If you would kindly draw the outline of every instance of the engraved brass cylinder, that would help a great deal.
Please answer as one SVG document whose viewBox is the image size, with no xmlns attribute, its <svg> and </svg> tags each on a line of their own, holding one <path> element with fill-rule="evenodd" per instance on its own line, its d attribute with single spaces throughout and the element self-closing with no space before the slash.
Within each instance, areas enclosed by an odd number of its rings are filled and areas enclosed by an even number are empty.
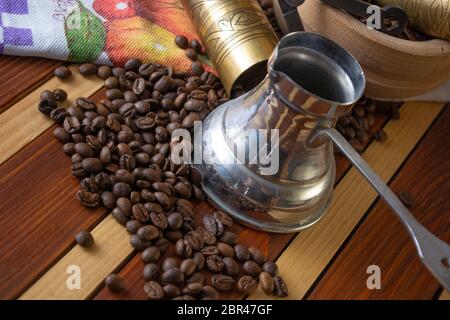
<svg viewBox="0 0 450 320">
<path fill-rule="evenodd" d="M 230 93 L 234 85 L 239 83 L 247 88 L 252 88 L 264 78 L 267 72 L 266 68 L 268 60 L 278 42 L 278 38 L 266 16 L 256 1 L 248 0 L 181 0 L 187 11 L 208 54 L 223 83 L 226 90 Z"/>
</svg>

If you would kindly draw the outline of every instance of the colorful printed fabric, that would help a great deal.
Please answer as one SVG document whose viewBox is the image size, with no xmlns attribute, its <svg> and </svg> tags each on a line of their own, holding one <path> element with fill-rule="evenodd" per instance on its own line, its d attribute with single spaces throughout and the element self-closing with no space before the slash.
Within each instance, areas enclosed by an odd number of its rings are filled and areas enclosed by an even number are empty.
<svg viewBox="0 0 450 320">
<path fill-rule="evenodd" d="M 0 0 L 0 54 L 43 57 L 76 62 L 95 62 L 99 64 L 123 64 L 129 57 L 136 57 L 146 61 L 168 64 L 178 69 L 187 69 L 190 64 L 184 53 L 174 45 L 174 36 L 181 33 L 192 39 L 197 36 L 181 3 L 177 0 Z"/>
</svg>

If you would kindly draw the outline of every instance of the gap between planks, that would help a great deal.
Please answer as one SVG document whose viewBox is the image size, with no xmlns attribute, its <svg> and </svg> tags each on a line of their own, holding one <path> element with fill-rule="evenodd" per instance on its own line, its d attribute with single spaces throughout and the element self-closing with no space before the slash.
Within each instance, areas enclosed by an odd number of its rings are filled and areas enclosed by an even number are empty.
<svg viewBox="0 0 450 320">
<path fill-rule="evenodd" d="M 53 77 L 0 115 L 0 136 L 2 140 L 0 144 L 0 164 L 3 163 L 49 128 L 54 122 L 39 112 L 37 107 L 40 100 L 40 93 L 44 90 L 53 90 L 57 88 L 61 88 L 67 92 L 69 96 L 68 100 L 60 104 L 64 108 L 74 103 L 73 99 L 82 96 L 89 97 L 104 86 L 104 81 L 95 76 L 85 77 L 78 72 L 76 64 L 70 67 L 73 74 L 69 79 L 62 80 L 56 77 Z"/>
<path fill-rule="evenodd" d="M 302 297 L 320 274 L 344 240 L 376 197 L 375 193 L 357 172 L 353 167 L 336 187 L 334 205 L 325 218 L 315 227 L 298 235 L 278 260 L 281 275 L 285 278 L 290 290 L 290 298 L 298 299 Z M 97 249 L 92 251 L 76 246 L 41 277 L 22 295 L 19 299 L 87 299 L 101 286 L 106 276 L 115 270 L 134 252 L 129 242 L 130 238 L 124 227 L 116 222 L 109 216 L 92 231 Z M 389 180 L 426 131 L 443 108 L 444 104 L 428 103 L 406 103 L 401 109 L 402 121 L 391 121 L 384 129 L 391 138 L 383 144 L 373 142 L 366 151 L 365 156 L 383 179 Z M 81 270 L 81 289 L 71 290 L 67 288 L 66 281 L 69 276 L 66 272 L 69 265 L 78 265 Z M 263 295 L 255 294 L 252 298 L 263 298 Z M 295 265 L 301 265 L 300 269 Z"/>
<path fill-rule="evenodd" d="M 289 299 L 302 299 L 331 260 L 339 248 L 376 199 L 378 195 L 357 170 L 353 166 L 335 189 L 333 206 L 323 219 L 314 227 L 298 234 L 276 261 L 281 274 L 288 285 L 289 293 Z M 372 143 L 363 155 L 365 159 L 384 181 L 389 181 L 400 167 L 420 139 L 440 113 L 445 104 L 441 103 L 405 103 L 401 109 L 401 121 L 390 121 L 384 129 L 390 138 L 384 144 Z M 259 289 L 255 294 L 251 295 L 248 299 L 268 299 Z"/>
</svg>

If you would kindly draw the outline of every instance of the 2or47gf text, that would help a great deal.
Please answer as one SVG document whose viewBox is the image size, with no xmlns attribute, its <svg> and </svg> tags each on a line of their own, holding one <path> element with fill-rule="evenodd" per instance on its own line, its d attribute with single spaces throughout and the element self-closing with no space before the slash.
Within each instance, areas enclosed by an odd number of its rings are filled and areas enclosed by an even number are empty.
<svg viewBox="0 0 450 320">
<path fill-rule="evenodd" d="M 244 304 L 223 304 L 218 308 L 206 306 L 191 306 L 184 304 L 186 305 L 178 307 L 177 314 L 180 315 L 195 315 L 202 316 L 207 318 L 211 315 L 269 315 L 272 311 L 272 305 L 268 305 Z"/>
</svg>

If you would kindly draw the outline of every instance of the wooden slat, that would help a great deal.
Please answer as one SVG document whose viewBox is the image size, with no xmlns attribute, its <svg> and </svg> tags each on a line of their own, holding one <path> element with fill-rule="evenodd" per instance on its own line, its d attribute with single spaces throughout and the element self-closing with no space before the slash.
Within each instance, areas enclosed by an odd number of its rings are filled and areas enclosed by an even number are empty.
<svg viewBox="0 0 450 320">
<path fill-rule="evenodd" d="M 391 212 L 390 208 L 382 201 L 378 201 L 377 205 L 370 212 L 368 217 L 346 245 L 310 295 L 309 299 L 432 299 L 440 285 L 422 264 L 417 255 L 416 250 L 406 231 L 399 221 Z M 450 186 L 450 150 L 447 145 L 450 134 L 450 108 L 447 107 L 410 157 L 390 185 L 393 191 L 397 193 L 407 189 L 415 200 L 415 204 L 409 211 L 429 230 L 446 242 L 450 242 L 450 209 L 448 199 L 448 193 Z M 381 288 L 377 290 L 368 290 L 366 283 L 368 275 L 365 271 L 369 265 L 378 265 L 381 270 Z"/>
<path fill-rule="evenodd" d="M 31 58 L 7 56 L 0 55 L 0 113 L 7 109 L 13 103 L 26 95 L 34 87 L 39 83 L 46 80 L 57 66 L 61 65 L 63 63 L 57 61 L 38 58 Z"/>
<path fill-rule="evenodd" d="M 356 170 L 352 168 L 339 184 L 335 191 L 333 206 L 327 214 L 315 227 L 300 233 L 283 253 L 277 261 L 281 274 L 289 285 L 289 299 L 301 299 L 310 288 L 363 215 L 375 200 L 377 196 L 375 192 Z M 385 130 L 390 137 L 396 137 L 381 144 L 371 144 L 364 154 L 365 159 L 385 181 L 391 178 L 435 118 L 443 108 L 443 104 L 419 103 L 407 103 L 401 109 L 402 120 L 398 122 L 391 122 L 386 125 Z M 268 298 L 259 291 L 249 298 L 262 299 Z"/>
<path fill-rule="evenodd" d="M 54 77 L 11 107 L 0 115 L 0 136 L 2 140 L 0 144 L 0 164 L 1 164 L 37 137 L 52 125 L 52 121 L 41 114 L 37 109 L 40 93 L 45 89 L 52 90 L 56 88 L 61 88 L 67 91 L 69 95 L 69 99 L 62 106 L 67 106 L 74 102 L 71 100 L 81 96 L 90 96 L 100 89 L 103 85 L 103 81 L 97 77 L 84 77 L 75 71 L 76 66 L 72 66 L 74 74 L 71 78 L 64 81 Z"/>
<path fill-rule="evenodd" d="M 450 300 L 450 293 L 448 291 L 444 290 L 441 295 L 440 294 L 439 300 Z"/>
<path fill-rule="evenodd" d="M 105 277 L 122 263 L 126 257 L 132 253 L 132 248 L 128 241 L 123 241 L 129 238 L 125 229 L 115 221 L 112 216 L 108 216 L 101 224 L 91 232 L 95 240 L 95 244 L 92 248 L 86 249 L 76 245 L 71 251 L 55 264 L 45 275 L 20 297 L 20 299 L 87 299 L 102 283 Z M 69 289 L 66 284 L 69 275 L 67 272 L 69 266 L 76 266 L 80 268 L 81 274 L 81 285 L 80 289 Z"/>
</svg>

